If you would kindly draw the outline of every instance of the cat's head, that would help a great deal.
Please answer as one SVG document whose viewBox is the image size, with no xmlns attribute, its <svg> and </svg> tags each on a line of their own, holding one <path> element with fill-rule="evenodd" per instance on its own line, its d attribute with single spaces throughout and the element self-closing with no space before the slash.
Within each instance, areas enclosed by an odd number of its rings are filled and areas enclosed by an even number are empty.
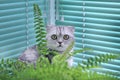
<svg viewBox="0 0 120 80">
<path fill-rule="evenodd" d="M 48 26 L 46 27 L 47 29 L 46 28 L 47 33 L 46 37 L 47 41 L 47 47 L 51 49 L 56 50 L 61 52 L 66 50 L 66 49 L 70 44 L 73 40 L 74 42 L 74 27 L 70 26 Z"/>
</svg>

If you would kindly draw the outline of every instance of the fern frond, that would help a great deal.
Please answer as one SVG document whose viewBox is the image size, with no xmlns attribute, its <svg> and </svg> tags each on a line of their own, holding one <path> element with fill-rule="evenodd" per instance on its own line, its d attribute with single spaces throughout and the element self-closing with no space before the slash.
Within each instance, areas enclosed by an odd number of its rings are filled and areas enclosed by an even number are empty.
<svg viewBox="0 0 120 80">
<path fill-rule="evenodd" d="M 75 42 L 71 42 L 71 43 L 67 48 L 61 55 L 57 55 L 53 58 L 53 62 L 57 63 L 62 63 L 65 64 L 62 62 L 66 62 L 65 61 L 68 57 L 70 55 L 68 55 L 73 47 L 74 43 Z M 59 65 L 60 64 L 58 64 L 58 65 Z"/>
<path fill-rule="evenodd" d="M 87 51 L 92 51 L 92 49 L 88 48 L 84 48 L 82 49 L 74 50 L 70 55 L 72 56 L 78 53 L 81 53 Z"/>
<path fill-rule="evenodd" d="M 34 5 L 34 22 L 35 26 L 34 24 L 36 35 L 36 41 L 39 54 L 41 54 L 45 55 L 47 51 L 46 46 L 46 42 L 45 38 L 46 34 L 44 24 L 42 17 L 42 13 L 40 8 L 39 8 L 38 4 L 34 4 L 33 7 Z"/>
<path fill-rule="evenodd" d="M 92 68 L 97 66 L 101 63 L 103 62 L 107 62 L 113 59 L 115 59 L 119 57 L 120 57 L 119 55 L 115 55 L 110 53 L 108 54 L 104 54 L 93 57 L 88 58 L 87 61 L 85 61 L 81 62 L 85 65 L 81 67 L 85 68 Z"/>
<path fill-rule="evenodd" d="M 64 54 L 60 57 L 63 58 L 67 57 L 68 53 L 69 54 L 72 49 L 74 45 L 74 41 L 72 42 L 71 43 L 63 53 Z"/>
</svg>

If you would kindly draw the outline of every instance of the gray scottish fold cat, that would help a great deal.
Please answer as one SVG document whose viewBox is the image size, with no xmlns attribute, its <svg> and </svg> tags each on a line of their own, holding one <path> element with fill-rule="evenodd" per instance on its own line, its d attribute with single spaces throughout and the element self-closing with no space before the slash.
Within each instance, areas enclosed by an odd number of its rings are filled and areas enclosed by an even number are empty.
<svg viewBox="0 0 120 80">
<path fill-rule="evenodd" d="M 46 36 L 47 44 L 47 48 L 51 50 L 55 50 L 59 52 L 61 54 L 64 52 L 69 45 L 70 43 L 74 41 L 74 27 L 70 26 L 55 26 L 51 25 L 53 26 L 47 26 L 46 29 L 47 34 Z M 19 60 L 23 61 L 24 62 L 36 64 L 36 61 L 38 58 L 39 57 L 38 52 L 36 48 L 37 48 L 37 46 L 33 46 L 29 48 L 24 51 L 19 58 Z M 73 61 L 71 57 L 68 62 L 68 63 L 71 67 L 72 64 L 72 60 Z M 47 57 L 49 57 L 48 55 Z"/>
</svg>

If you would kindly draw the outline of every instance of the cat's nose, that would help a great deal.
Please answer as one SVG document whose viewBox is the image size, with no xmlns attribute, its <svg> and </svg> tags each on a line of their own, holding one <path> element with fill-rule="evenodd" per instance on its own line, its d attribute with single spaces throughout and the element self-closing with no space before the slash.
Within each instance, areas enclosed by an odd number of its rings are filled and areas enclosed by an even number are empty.
<svg viewBox="0 0 120 80">
<path fill-rule="evenodd" d="M 58 42 L 60 44 L 63 42 Z"/>
</svg>

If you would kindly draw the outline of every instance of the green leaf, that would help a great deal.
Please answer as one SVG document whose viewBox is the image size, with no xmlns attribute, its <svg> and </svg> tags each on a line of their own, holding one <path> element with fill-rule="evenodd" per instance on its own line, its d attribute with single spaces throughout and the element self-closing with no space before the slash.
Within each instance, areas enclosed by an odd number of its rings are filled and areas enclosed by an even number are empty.
<svg viewBox="0 0 120 80">
<path fill-rule="evenodd" d="M 44 25 L 43 21 L 44 22 L 42 17 L 42 13 L 40 8 L 39 8 L 38 4 L 34 4 L 33 7 L 34 5 L 34 24 L 36 35 L 36 39 L 37 37 L 36 41 L 38 48 L 39 53 L 44 55 L 48 53 L 44 51 L 46 51 L 46 43 L 45 39 L 46 33 Z"/>
</svg>

